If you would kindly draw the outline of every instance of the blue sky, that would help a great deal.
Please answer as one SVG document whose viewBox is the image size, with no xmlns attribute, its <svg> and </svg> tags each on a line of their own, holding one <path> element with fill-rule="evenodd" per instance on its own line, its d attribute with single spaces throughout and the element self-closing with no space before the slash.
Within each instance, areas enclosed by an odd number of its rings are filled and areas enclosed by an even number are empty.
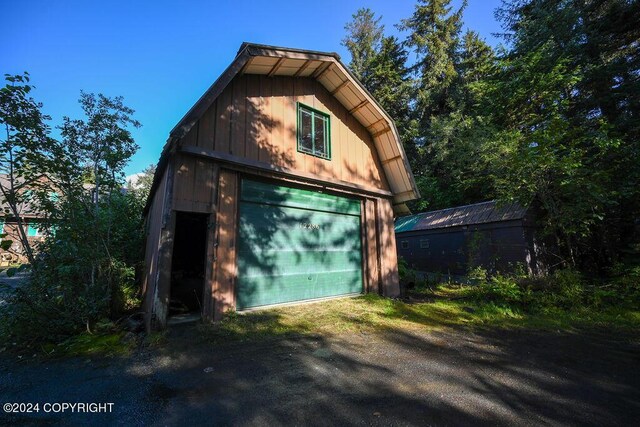
<svg viewBox="0 0 640 427">
<path fill-rule="evenodd" d="M 383 17 L 386 33 L 401 36 L 393 25 L 412 14 L 416 1 L 397 0 L 341 1 L 161 1 L 25 1 L 0 2 L 0 15 L 4 17 L 0 32 L 0 72 L 12 74 L 28 71 L 36 88 L 32 95 L 44 104 L 44 112 L 52 116 L 52 126 L 59 124 L 63 116 L 81 117 L 77 100 L 81 90 L 125 97 L 125 103 L 136 110 L 135 116 L 144 126 L 133 132 L 140 149 L 126 169 L 127 174 L 135 173 L 157 160 L 168 133 L 232 60 L 243 41 L 325 51 L 337 51 L 347 63 L 350 57 L 340 43 L 344 35 L 344 26 L 359 7 L 368 7 Z M 491 35 L 501 30 L 492 13 L 501 0 L 470 0 L 464 16 L 465 27 L 477 31 L 490 44 L 497 45 L 500 41 Z M 461 0 L 454 0 L 453 5 L 459 5 Z"/>
</svg>

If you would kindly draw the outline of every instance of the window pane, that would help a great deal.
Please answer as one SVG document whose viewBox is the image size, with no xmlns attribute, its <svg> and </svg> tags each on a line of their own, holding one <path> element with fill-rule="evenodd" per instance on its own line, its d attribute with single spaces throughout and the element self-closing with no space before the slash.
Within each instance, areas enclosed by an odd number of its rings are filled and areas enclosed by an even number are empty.
<svg viewBox="0 0 640 427">
<path fill-rule="evenodd" d="M 316 114 L 314 118 L 315 122 L 315 136 L 315 154 L 322 157 L 327 157 L 328 153 L 326 151 L 327 146 L 326 141 L 326 133 L 325 128 L 326 118 Z"/>
<path fill-rule="evenodd" d="M 309 153 L 313 153 L 312 128 L 312 117 L 310 112 L 301 109 L 300 112 L 300 145 L 299 149 Z"/>
</svg>

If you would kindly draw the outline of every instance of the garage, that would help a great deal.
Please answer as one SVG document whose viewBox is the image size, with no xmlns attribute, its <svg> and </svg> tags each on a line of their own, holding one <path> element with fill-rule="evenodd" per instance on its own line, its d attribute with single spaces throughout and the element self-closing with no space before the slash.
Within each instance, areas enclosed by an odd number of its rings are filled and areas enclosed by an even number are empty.
<svg viewBox="0 0 640 427">
<path fill-rule="evenodd" d="M 238 271 L 236 291 L 236 305 L 239 310 L 271 305 L 361 293 L 363 289 L 360 206 L 361 201 L 319 192 L 244 179 L 241 183 L 239 208 L 238 253 Z"/>
<path fill-rule="evenodd" d="M 221 321 L 230 312 L 365 293 L 396 297 L 400 293 L 393 216 L 409 212 L 406 203 L 420 196 L 393 120 L 351 74 L 335 53 L 244 43 L 232 63 L 171 131 L 160 156 L 145 209 L 146 233 L 145 265 L 142 274 L 142 290 L 146 329 L 150 331 L 166 328 L 168 317 L 177 313 L 171 309 L 172 300 L 189 297 L 205 322 Z"/>
</svg>

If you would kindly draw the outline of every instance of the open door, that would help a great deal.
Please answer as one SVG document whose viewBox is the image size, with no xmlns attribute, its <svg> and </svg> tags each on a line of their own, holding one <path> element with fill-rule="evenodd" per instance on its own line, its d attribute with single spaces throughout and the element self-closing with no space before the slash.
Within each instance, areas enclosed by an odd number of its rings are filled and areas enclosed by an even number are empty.
<svg viewBox="0 0 640 427">
<path fill-rule="evenodd" d="M 172 261 L 172 268 L 170 294 L 169 317 L 175 321 L 179 318 L 190 318 L 199 319 L 202 312 L 204 282 L 205 276 L 205 266 L 208 214 L 184 212 L 176 212 L 176 222 Z"/>
</svg>

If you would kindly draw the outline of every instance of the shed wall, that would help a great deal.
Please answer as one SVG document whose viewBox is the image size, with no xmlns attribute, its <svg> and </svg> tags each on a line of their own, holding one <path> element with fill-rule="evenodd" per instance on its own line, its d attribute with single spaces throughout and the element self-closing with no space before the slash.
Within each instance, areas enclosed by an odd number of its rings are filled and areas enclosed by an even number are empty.
<svg viewBox="0 0 640 427">
<path fill-rule="evenodd" d="M 495 223 L 474 225 L 466 227 L 462 226 L 438 229 L 422 230 L 397 234 L 398 246 L 398 254 L 405 259 L 410 267 L 423 272 L 459 275 L 467 275 L 469 268 L 480 266 L 491 272 L 502 272 L 513 271 L 517 262 L 529 268 L 530 260 L 527 256 L 529 248 L 525 235 L 525 228 L 520 220 L 514 220 Z"/>
</svg>

